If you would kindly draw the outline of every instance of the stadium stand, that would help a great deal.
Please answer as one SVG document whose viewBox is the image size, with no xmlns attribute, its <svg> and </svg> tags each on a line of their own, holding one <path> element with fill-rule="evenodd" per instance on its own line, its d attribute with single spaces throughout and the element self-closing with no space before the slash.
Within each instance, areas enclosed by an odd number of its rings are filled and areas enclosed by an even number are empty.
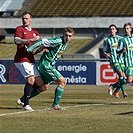
<svg viewBox="0 0 133 133">
<path fill-rule="evenodd" d="M 22 7 L 18 9 L 14 12 L 14 16 L 19 17 L 17 16 L 21 16 L 24 11 L 29 10 L 29 9 L 35 1 L 36 0 L 23 0 L 23 2 L 21 6 Z"/>
<path fill-rule="evenodd" d="M 18 8 L 14 14 L 15 17 L 20 17 L 23 11 L 29 10 L 32 13 L 33 17 L 98 17 L 123 17 L 132 16 L 133 14 L 133 0 L 122 0 L 124 1 L 118 0 L 51 0 L 25 0 L 24 1 L 21 6 L 21 8 Z M 80 54 L 86 52 L 86 51 L 83 52 L 82 50 L 87 50 L 85 49 L 92 46 L 87 44 L 91 41 L 83 39 L 80 38 L 80 41 L 77 39 L 72 42 L 67 49 L 64 54 L 69 54 L 67 53 L 74 54 Z M 5 53 L 6 49 L 8 49 L 15 52 L 16 48 L 14 44 L 13 40 L 9 41 L 4 38 L 2 38 L 0 42 L 1 49 L 1 53 L 0 58 L 13 58 L 14 55 L 9 54 L 12 52 L 7 51 L 7 53 Z M 82 28 L 83 33 L 82 36 L 87 35 L 87 37 L 90 32 L 92 34 L 91 38 L 95 32 L 93 28 Z M 47 29 L 38 29 L 40 33 L 44 33 L 41 31 L 44 31 L 51 34 L 51 30 L 46 28 Z M 81 35 L 81 29 L 80 27 L 76 29 L 75 28 L 76 33 L 80 33 Z M 101 33 L 101 29 L 96 28 L 96 34 L 100 34 Z M 102 27 L 102 32 L 106 31 L 107 30 L 103 28 Z M 56 29 L 56 32 L 59 32 L 60 27 L 59 29 Z M 14 31 L 14 29 L 9 29 L 10 31 Z M 0 35 L 3 35 L 3 31 L 0 31 L 2 34 Z M 2 2 L 6 1 L 8 0 L 2 0 Z M 91 57 L 90 54 L 89 57 Z M 18 0 L 13 0 L 16 1 Z"/>
<path fill-rule="evenodd" d="M 0 0 L 0 16 L 6 17 L 9 16 L 7 17 L 12 16 L 13 16 L 13 13 L 20 8 L 22 4 L 24 1 L 25 0 Z"/>
<path fill-rule="evenodd" d="M 34 17 L 81 17 L 100 16 L 108 17 L 113 16 L 132 16 L 133 14 L 133 1 L 131 0 L 122 0 L 124 1 L 118 0 L 97 0 L 59 0 L 52 0 L 52 3 L 51 0 L 35 0 L 28 10 L 32 13 Z"/>
</svg>

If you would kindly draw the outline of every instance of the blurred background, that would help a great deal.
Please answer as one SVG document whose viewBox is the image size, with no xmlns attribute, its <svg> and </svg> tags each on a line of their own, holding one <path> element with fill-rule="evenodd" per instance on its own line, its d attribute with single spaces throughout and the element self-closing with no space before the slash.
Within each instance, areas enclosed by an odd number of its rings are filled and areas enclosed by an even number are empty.
<svg viewBox="0 0 133 133">
<path fill-rule="evenodd" d="M 14 45 L 13 35 L 17 26 L 22 24 L 21 18 L 21 14 L 25 11 L 30 11 L 33 17 L 32 27 L 38 30 L 42 37 L 49 37 L 53 36 L 62 35 L 63 29 L 68 26 L 74 27 L 75 33 L 74 38 L 69 45 L 67 49 L 61 58 L 79 58 L 96 59 L 100 59 L 104 58 L 102 53 L 103 45 L 103 39 L 108 36 L 108 28 L 110 24 L 115 24 L 118 28 L 118 35 L 124 35 L 123 29 L 123 25 L 127 22 L 131 22 L 133 25 L 133 0 L 122 0 L 124 1 L 118 0 L 0 0 L 0 58 L 13 58 L 16 51 L 16 45 Z M 36 58 L 40 58 L 40 55 L 37 55 Z"/>
</svg>

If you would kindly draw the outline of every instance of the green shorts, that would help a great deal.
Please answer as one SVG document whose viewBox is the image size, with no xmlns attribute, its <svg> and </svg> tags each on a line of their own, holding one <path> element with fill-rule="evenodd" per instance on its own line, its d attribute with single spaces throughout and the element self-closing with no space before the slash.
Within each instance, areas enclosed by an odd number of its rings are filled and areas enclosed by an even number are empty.
<svg viewBox="0 0 133 133">
<path fill-rule="evenodd" d="M 126 68 L 124 64 L 120 64 L 121 68 L 122 71 L 125 72 Z"/>
<path fill-rule="evenodd" d="M 44 81 L 44 83 L 48 84 L 52 81 L 54 81 L 61 77 L 62 75 L 54 68 L 56 67 L 48 66 L 44 66 L 40 65 L 42 66 L 38 66 L 39 70 Z"/>
<path fill-rule="evenodd" d="M 112 68 L 114 72 L 115 73 L 121 69 L 121 67 L 119 63 L 111 63 Z"/>
<path fill-rule="evenodd" d="M 126 76 L 133 76 L 133 67 L 127 67 L 126 72 Z"/>
</svg>

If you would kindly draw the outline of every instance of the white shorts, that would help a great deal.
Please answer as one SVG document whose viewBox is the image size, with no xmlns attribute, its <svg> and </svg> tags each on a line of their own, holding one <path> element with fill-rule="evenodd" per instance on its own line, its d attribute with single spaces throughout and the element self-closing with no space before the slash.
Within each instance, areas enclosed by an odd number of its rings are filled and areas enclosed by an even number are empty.
<svg viewBox="0 0 133 133">
<path fill-rule="evenodd" d="M 40 72 L 38 71 L 37 66 L 33 63 L 23 62 L 21 63 L 15 63 L 15 65 L 20 71 L 24 78 L 28 77 L 34 75 L 32 76 L 38 77 L 36 76 L 40 76 Z"/>
</svg>

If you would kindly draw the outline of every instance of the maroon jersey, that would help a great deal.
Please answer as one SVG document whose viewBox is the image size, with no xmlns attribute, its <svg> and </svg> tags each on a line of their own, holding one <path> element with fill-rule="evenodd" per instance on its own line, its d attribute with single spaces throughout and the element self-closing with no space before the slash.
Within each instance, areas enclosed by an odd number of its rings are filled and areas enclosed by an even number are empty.
<svg viewBox="0 0 133 133">
<path fill-rule="evenodd" d="M 15 63 L 20 62 L 24 62 L 35 63 L 34 57 L 32 53 L 28 53 L 25 49 L 25 45 L 27 46 L 31 46 L 29 45 L 33 44 L 33 42 L 31 42 L 27 44 L 23 44 L 17 45 L 17 49 L 16 54 L 14 58 L 14 61 Z M 23 26 L 18 26 L 16 29 L 14 36 L 15 37 L 13 38 L 18 37 L 22 39 L 30 39 L 35 37 L 36 36 L 40 36 L 38 32 L 34 29 L 29 30 Z"/>
</svg>

